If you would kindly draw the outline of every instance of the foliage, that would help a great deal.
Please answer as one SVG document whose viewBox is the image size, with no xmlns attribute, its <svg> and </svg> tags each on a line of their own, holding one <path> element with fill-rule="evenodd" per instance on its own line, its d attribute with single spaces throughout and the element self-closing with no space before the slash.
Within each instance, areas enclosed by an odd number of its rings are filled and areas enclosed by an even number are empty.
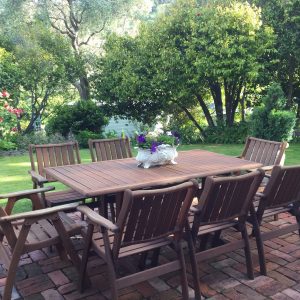
<svg viewBox="0 0 300 300">
<path fill-rule="evenodd" d="M 185 112 L 196 127 L 203 133 L 202 127 L 191 113 L 191 109 L 197 104 L 201 108 L 210 126 L 215 126 L 214 112 L 219 123 L 223 123 L 223 108 L 226 112 L 226 123 L 231 126 L 246 85 L 254 80 L 263 69 L 260 57 L 272 48 L 272 30 L 261 25 L 260 12 L 256 7 L 236 1 L 215 1 L 211 3 L 198 5 L 194 0 L 187 1 L 178 1 L 168 9 L 164 15 L 160 15 L 151 23 L 144 24 L 141 28 L 138 36 L 134 38 L 127 36 L 110 36 L 105 45 L 105 55 L 99 63 L 99 71 L 96 75 L 94 88 L 97 98 L 107 104 L 107 109 L 116 114 L 134 118 L 140 121 L 151 123 L 162 111 L 167 114 L 172 113 L 176 110 Z"/>
<path fill-rule="evenodd" d="M 239 122 L 241 123 L 236 123 L 232 126 L 230 127 L 222 125 L 214 127 L 207 127 L 206 130 L 206 137 L 204 141 L 206 143 L 228 144 L 232 144 L 234 143 L 239 144 L 243 144 L 248 134 L 248 124 L 244 122 Z"/>
<path fill-rule="evenodd" d="M 16 144 L 10 141 L 2 140 L 0 138 L 0 150 L 7 151 L 16 149 L 17 145 L 16 147 Z"/>
<path fill-rule="evenodd" d="M 195 127 L 192 121 L 183 113 L 177 113 L 170 117 L 169 124 L 165 125 L 166 129 L 173 129 L 180 133 L 180 137 L 181 143 L 186 144 L 195 144 L 199 143 L 203 141 L 203 137 L 199 129 L 195 128 Z M 197 114 L 200 118 L 202 117 L 200 113 Z M 197 122 L 201 122 L 202 121 L 197 118 Z"/>
<path fill-rule="evenodd" d="M 88 140 L 91 139 L 98 139 L 102 138 L 102 134 L 93 132 L 88 130 L 82 130 L 75 134 L 75 138 L 77 142 L 78 141 L 80 147 L 84 148 L 88 148 Z"/>
<path fill-rule="evenodd" d="M 103 135 L 104 138 L 108 139 L 113 138 L 117 138 L 118 136 L 117 132 L 114 130 L 108 130 L 110 131 L 106 131 Z"/>
<path fill-rule="evenodd" d="M 280 83 L 287 99 L 286 107 L 291 108 L 294 104 L 295 100 L 300 98 L 300 75 L 299 77 L 300 67 L 300 0 L 291 0 L 287 1 L 283 0 L 255 0 L 254 2 L 262 8 L 262 16 L 264 22 L 272 27 L 276 35 L 275 46 L 276 51 L 269 57 L 265 58 L 276 63 L 268 67 L 268 69 L 272 76 L 273 80 Z M 298 117 L 300 117 L 300 107 L 298 113 Z"/>
<path fill-rule="evenodd" d="M 14 96 L 15 106 L 20 104 L 26 109 L 26 113 L 23 118 L 24 127 L 26 126 L 23 132 L 28 133 L 34 129 L 34 123 L 45 116 L 47 112 L 48 105 L 52 97 L 58 94 L 65 94 L 67 82 L 76 76 L 76 72 L 77 63 L 65 42 L 59 35 L 55 34 L 47 29 L 44 24 L 39 21 L 32 22 L 16 28 L 13 27 L 8 31 L 10 38 L 15 42 L 2 45 L 9 48 L 6 52 L 4 59 L 0 59 L 0 69 L 1 81 L 4 87 L 10 87 Z"/>
<path fill-rule="evenodd" d="M 34 133 L 24 134 L 25 135 L 18 134 L 11 137 L 10 140 L 15 144 L 17 149 L 20 150 L 28 150 L 28 146 L 31 144 L 41 144 L 58 143 L 62 143 L 66 141 L 66 140 L 62 135 L 58 134 L 47 135 L 43 132 L 32 132 Z"/>
<path fill-rule="evenodd" d="M 269 88 L 266 95 L 262 99 L 262 105 L 254 109 L 250 119 L 251 136 L 252 135 L 256 137 L 270 140 L 281 141 L 289 141 L 292 137 L 293 129 L 295 125 L 296 120 L 296 116 L 293 111 L 283 110 L 284 105 L 286 101 L 284 94 L 279 84 L 273 83 Z"/>
<path fill-rule="evenodd" d="M 80 131 L 87 130 L 96 133 L 100 134 L 102 131 L 102 127 L 107 124 L 108 120 L 103 114 L 100 108 L 93 101 L 89 100 L 90 101 L 80 101 L 72 105 L 67 104 L 58 106 L 54 109 L 54 113 L 52 117 L 50 117 L 46 131 L 49 133 L 59 133 L 66 137 L 71 133 L 77 135 Z"/>
</svg>

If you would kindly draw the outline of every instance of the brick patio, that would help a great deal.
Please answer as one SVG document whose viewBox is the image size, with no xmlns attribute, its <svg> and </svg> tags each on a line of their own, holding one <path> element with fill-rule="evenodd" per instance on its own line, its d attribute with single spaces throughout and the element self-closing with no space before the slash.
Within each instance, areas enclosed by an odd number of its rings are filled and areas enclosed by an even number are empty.
<svg viewBox="0 0 300 300">
<path fill-rule="evenodd" d="M 300 299 L 300 250 L 300 240 L 297 233 L 292 233 L 287 235 L 265 242 L 265 248 L 268 272 L 268 276 L 259 276 L 258 260 L 255 247 L 253 251 L 253 256 L 256 273 L 254 280 L 249 280 L 246 276 L 246 269 L 244 263 L 243 250 L 238 250 L 227 255 L 223 255 L 199 265 L 201 280 L 208 288 L 207 295 L 209 299 Z M 42 299 L 53 300 L 66 299 L 70 300 L 81 299 L 109 299 L 109 293 L 106 268 L 97 256 L 92 256 L 89 262 L 88 272 L 93 285 L 82 294 L 78 293 L 76 286 L 78 275 L 71 263 L 62 261 L 57 256 L 55 252 L 51 253 L 47 248 L 22 257 L 16 278 L 16 288 L 13 293 L 12 299 L 38 300 Z M 153 299 L 180 299 L 180 279 L 176 274 L 172 273 L 122 290 L 120 290 L 120 300 Z M 295 221 L 286 214 L 281 214 L 279 220 L 271 222 L 272 224 L 264 224 L 261 230 L 266 231 L 275 226 L 277 227 Z M 2 292 L 6 274 L 4 270 L 0 264 L 0 292 Z M 162 253 L 161 262 L 169 260 L 174 253 L 168 250 Z M 233 231 L 226 231 L 225 239 L 235 239 L 238 235 Z M 82 239 L 75 239 L 75 245 L 78 250 L 82 249 Z M 78 215 L 73 214 L 73 217 L 80 219 Z M 189 277 L 191 278 L 190 269 L 188 265 Z M 193 293 L 191 288 L 191 300 Z"/>
</svg>

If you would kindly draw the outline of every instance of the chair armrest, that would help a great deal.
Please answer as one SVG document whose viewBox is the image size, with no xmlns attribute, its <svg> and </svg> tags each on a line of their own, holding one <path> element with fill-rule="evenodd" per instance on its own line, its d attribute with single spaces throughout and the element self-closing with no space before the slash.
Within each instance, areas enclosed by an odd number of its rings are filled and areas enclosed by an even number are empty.
<svg viewBox="0 0 300 300">
<path fill-rule="evenodd" d="M 35 189 L 25 190 L 24 191 L 14 192 L 6 194 L 0 194 L 0 199 L 3 199 L 15 197 L 23 197 L 34 194 L 45 192 L 47 192 L 55 189 L 55 187 L 51 186 L 49 186 L 47 187 Z"/>
<path fill-rule="evenodd" d="M 47 179 L 36 172 L 32 170 L 29 170 L 28 172 L 31 176 L 33 181 L 37 183 L 37 184 L 41 184 L 49 182 L 48 181 Z"/>
<path fill-rule="evenodd" d="M 49 208 L 41 209 L 28 212 L 20 213 L 12 215 L 0 217 L 0 222 L 15 221 L 21 219 L 30 219 L 32 218 L 45 219 L 47 215 L 63 211 L 74 210 L 78 205 L 78 203 L 74 203 L 70 204 L 67 204 L 53 207 Z"/>
<path fill-rule="evenodd" d="M 104 227 L 113 232 L 118 232 L 120 228 L 109 220 L 100 215 L 88 207 L 84 205 L 82 205 L 77 207 L 77 210 L 84 214 L 88 219 L 91 222 L 96 225 L 100 225 L 100 226 Z"/>
</svg>

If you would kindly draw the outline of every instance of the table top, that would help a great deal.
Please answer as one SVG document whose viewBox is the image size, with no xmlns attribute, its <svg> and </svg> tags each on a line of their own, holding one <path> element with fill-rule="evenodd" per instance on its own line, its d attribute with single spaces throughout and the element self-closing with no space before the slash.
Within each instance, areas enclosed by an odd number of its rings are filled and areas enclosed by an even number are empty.
<svg viewBox="0 0 300 300">
<path fill-rule="evenodd" d="M 190 150 L 188 151 L 180 151 L 176 161 L 179 164 L 171 165 L 159 166 L 147 169 L 137 167 L 137 161 L 133 158 L 121 159 L 83 164 L 69 165 L 45 168 L 46 174 L 61 182 L 87 197 L 91 197 L 95 196 L 124 191 L 126 189 L 136 189 L 148 187 L 154 187 L 160 185 L 177 183 L 195 178 L 202 178 L 212 175 L 216 175 L 261 167 L 262 164 L 230 156 L 223 155 L 203 150 Z"/>
</svg>

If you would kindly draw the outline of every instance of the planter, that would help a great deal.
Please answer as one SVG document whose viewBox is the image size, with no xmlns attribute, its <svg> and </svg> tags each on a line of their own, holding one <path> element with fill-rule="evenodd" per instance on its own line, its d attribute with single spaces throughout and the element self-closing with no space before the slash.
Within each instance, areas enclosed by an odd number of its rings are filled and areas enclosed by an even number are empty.
<svg viewBox="0 0 300 300">
<path fill-rule="evenodd" d="M 138 152 L 136 159 L 138 161 L 138 165 L 139 167 L 148 168 L 154 166 L 170 164 L 177 164 L 174 160 L 178 155 L 178 153 L 175 146 L 173 146 L 162 144 L 157 147 L 155 152 L 151 152 L 151 150 L 149 149 L 139 149 Z"/>
</svg>

